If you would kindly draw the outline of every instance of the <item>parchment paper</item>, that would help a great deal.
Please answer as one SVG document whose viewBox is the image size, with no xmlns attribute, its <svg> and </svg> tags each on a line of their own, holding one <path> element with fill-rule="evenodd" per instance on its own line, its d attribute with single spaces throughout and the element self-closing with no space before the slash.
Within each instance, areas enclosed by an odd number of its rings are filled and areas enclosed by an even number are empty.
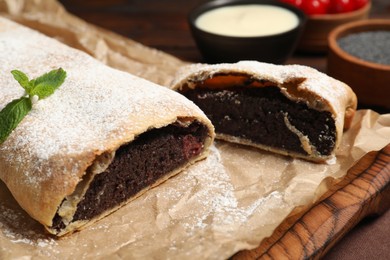
<svg viewBox="0 0 390 260">
<path fill-rule="evenodd" d="M 297 207 L 312 205 L 327 189 L 325 179 L 333 178 L 337 179 L 342 178 L 353 164 L 367 152 L 380 149 L 390 142 L 390 114 L 380 115 L 368 109 L 357 113 L 353 122 L 352 128 L 345 133 L 335 161 L 329 164 L 317 164 L 298 159 L 293 159 L 246 147 L 217 141 L 209 157 L 193 166 L 95 224 L 82 231 L 60 239 L 55 238 L 46 234 L 40 224 L 33 220 L 18 206 L 3 183 L 0 182 L 0 259 L 80 259 L 84 258 L 137 259 L 224 259 L 243 249 L 256 248 L 263 239 L 271 235 L 275 228 Z M 109 65 L 132 73 L 166 86 L 171 80 L 178 66 L 184 65 L 182 61 L 159 51 L 151 49 L 125 38 L 92 26 L 69 14 L 56 1 L 14 1 L 0 0 L 0 12 L 5 16 L 57 38 L 74 47 L 84 50 Z"/>
</svg>

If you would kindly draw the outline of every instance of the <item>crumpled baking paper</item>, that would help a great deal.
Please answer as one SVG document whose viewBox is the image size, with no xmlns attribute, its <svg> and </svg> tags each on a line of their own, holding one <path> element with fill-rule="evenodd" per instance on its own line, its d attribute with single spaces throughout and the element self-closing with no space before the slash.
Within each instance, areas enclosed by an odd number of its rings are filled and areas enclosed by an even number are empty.
<svg viewBox="0 0 390 260">
<path fill-rule="evenodd" d="M 42 226 L 27 215 L 18 205 L 4 184 L 0 181 L 0 259 L 75 259 L 90 258 L 99 259 L 113 257 L 120 259 L 226 259 L 241 250 L 255 248 L 277 228 L 295 208 L 308 208 L 327 191 L 326 178 L 341 179 L 355 162 L 369 151 L 381 149 L 390 142 L 390 114 L 381 115 L 369 110 L 357 111 L 351 128 L 345 133 L 335 162 L 327 164 L 318 164 L 282 156 L 252 148 L 216 141 L 208 158 L 194 165 L 105 218 L 82 231 L 59 239 L 46 234 Z M 177 70 L 184 62 L 162 52 L 141 45 L 131 40 L 88 24 L 66 12 L 56 1 L 24 0 L 0 0 L 0 11 L 2 15 L 56 38 L 71 46 L 82 50 L 111 66 L 145 78 L 162 85 L 168 85 Z"/>
</svg>

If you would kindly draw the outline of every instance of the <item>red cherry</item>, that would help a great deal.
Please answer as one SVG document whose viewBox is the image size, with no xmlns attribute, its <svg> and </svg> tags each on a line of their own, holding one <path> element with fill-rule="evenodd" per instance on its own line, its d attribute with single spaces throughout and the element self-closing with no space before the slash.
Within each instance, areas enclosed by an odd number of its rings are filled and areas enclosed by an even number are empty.
<svg viewBox="0 0 390 260">
<path fill-rule="evenodd" d="M 301 8 L 305 13 L 309 15 L 322 14 L 326 14 L 327 12 L 327 7 L 326 2 L 325 2 L 321 0 L 306 0 L 302 2 Z"/>
<path fill-rule="evenodd" d="M 304 0 L 279 0 L 282 2 L 293 5 L 294 6 L 300 8 L 302 4 L 303 1 L 306 1 Z"/>
<path fill-rule="evenodd" d="M 355 10 L 354 0 L 332 0 L 329 7 L 329 13 L 341 13 L 350 12 L 354 10 Z"/>
<path fill-rule="evenodd" d="M 354 0 L 354 10 L 360 9 L 361 8 L 368 4 L 369 0 Z"/>
<path fill-rule="evenodd" d="M 326 10 L 326 13 L 328 13 L 330 6 L 330 2 L 333 0 L 320 0 L 320 2 L 323 2 L 321 3 L 325 6 Z"/>
</svg>

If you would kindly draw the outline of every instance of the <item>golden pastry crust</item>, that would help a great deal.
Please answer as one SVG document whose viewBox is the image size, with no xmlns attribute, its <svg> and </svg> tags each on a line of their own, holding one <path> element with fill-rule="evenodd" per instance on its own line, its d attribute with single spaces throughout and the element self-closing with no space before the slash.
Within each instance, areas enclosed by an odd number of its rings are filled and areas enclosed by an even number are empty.
<svg viewBox="0 0 390 260">
<path fill-rule="evenodd" d="M 19 68 L 32 78 L 61 66 L 67 73 L 67 77 L 63 85 L 50 97 L 39 101 L 3 144 L 0 144 L 0 178 L 7 186 L 22 208 L 54 234 L 52 221 L 64 198 L 72 194 L 84 176 L 88 167 L 100 164 L 101 169 L 111 162 L 102 159 L 102 155 L 111 154 L 123 144 L 129 143 L 140 134 L 153 128 L 160 128 L 176 122 L 186 125 L 195 120 L 200 122 L 208 128 L 208 134 L 202 154 L 190 160 L 190 164 L 205 157 L 214 137 L 214 127 L 199 108 L 181 95 L 173 91 L 132 75 L 108 67 L 82 52 L 68 47 L 53 39 L 0 17 L 0 110 L 12 100 L 23 95 L 23 90 L 13 78 L 10 71 Z M 71 231 L 87 223 L 80 221 L 69 226 L 60 235 Z M 167 174 L 166 178 L 178 173 L 179 169 Z"/>
<path fill-rule="evenodd" d="M 335 151 L 340 143 L 343 130 L 349 128 L 357 106 L 357 99 L 355 94 L 349 86 L 314 69 L 306 66 L 298 65 L 277 65 L 252 61 L 242 61 L 234 64 L 217 64 L 213 65 L 197 64 L 187 66 L 180 69 L 170 88 L 180 92 L 185 92 L 185 90 L 206 87 L 210 89 L 225 89 L 236 86 L 259 87 L 275 86 L 279 88 L 282 94 L 292 101 L 299 102 L 304 102 L 309 108 L 320 111 L 329 111 L 334 118 L 337 132 L 335 149 L 330 156 L 322 156 L 315 153 L 311 153 L 307 156 L 289 151 L 262 145 L 245 139 L 223 134 L 217 133 L 217 138 L 229 141 L 253 146 L 279 153 L 316 161 L 323 161 L 335 156 Z M 303 147 L 307 150 L 311 149 L 308 139 L 304 136 L 299 136 Z"/>
</svg>

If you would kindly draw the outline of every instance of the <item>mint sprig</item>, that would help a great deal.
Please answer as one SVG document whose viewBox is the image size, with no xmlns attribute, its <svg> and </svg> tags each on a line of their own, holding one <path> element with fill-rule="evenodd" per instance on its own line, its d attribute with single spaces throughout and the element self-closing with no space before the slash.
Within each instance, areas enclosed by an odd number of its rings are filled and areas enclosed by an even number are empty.
<svg viewBox="0 0 390 260">
<path fill-rule="evenodd" d="M 66 77 L 66 72 L 61 68 L 48 72 L 37 78 L 30 80 L 29 79 L 26 74 L 18 70 L 12 70 L 11 72 L 14 77 L 25 90 L 26 91 L 26 95 L 20 98 L 14 100 L 7 104 L 0 112 L 0 144 L 4 142 L 11 133 L 31 110 L 33 105 L 33 101 L 46 98 L 47 97 L 54 93 L 57 88 L 62 85 Z"/>
</svg>

